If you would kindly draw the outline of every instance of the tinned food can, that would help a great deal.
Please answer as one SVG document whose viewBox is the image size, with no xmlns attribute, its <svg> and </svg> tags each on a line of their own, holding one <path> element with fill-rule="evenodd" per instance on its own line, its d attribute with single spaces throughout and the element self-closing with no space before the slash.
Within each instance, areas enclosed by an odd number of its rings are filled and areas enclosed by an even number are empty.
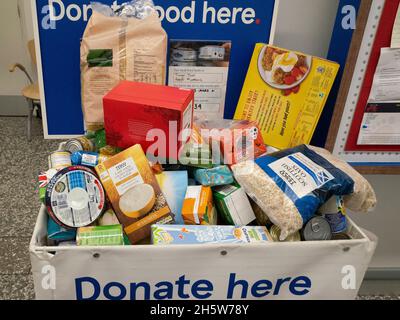
<svg viewBox="0 0 400 320">
<path fill-rule="evenodd" d="M 51 153 L 48 158 L 49 166 L 50 169 L 62 169 L 68 167 L 72 165 L 71 159 L 71 155 L 69 152 L 65 151 L 56 151 L 52 153 Z"/>
<path fill-rule="evenodd" d="M 318 216 L 317 216 L 308 221 L 308 222 L 303 229 L 303 237 L 305 241 L 320 241 L 331 240 L 332 238 L 332 234 L 330 225 L 326 219 L 322 217 Z"/>
<path fill-rule="evenodd" d="M 67 141 L 64 147 L 65 151 L 69 151 L 72 154 L 78 151 L 86 151 L 90 152 L 94 151 L 94 144 L 93 140 L 83 136 L 83 137 L 74 138 Z"/>
<path fill-rule="evenodd" d="M 278 226 L 274 225 L 272 225 L 269 231 L 272 238 L 274 242 L 297 242 L 301 241 L 301 236 L 299 232 L 296 232 L 290 235 L 283 241 L 280 240 L 281 230 Z"/>
<path fill-rule="evenodd" d="M 331 230 L 333 234 L 344 233 L 347 231 L 347 225 L 346 212 L 344 204 L 343 197 L 341 196 L 333 196 L 318 210 L 328 222 L 330 224 Z"/>
<path fill-rule="evenodd" d="M 124 236 L 123 232 L 122 225 L 110 225 L 108 226 L 100 226 L 86 227 L 78 228 L 76 240 L 78 246 L 113 246 L 124 245 Z"/>
</svg>

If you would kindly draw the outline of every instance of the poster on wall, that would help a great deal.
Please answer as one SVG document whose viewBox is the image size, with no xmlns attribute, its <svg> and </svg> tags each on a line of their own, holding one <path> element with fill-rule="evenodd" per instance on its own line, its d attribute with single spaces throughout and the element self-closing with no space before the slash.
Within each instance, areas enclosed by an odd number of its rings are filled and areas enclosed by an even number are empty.
<svg viewBox="0 0 400 320">
<path fill-rule="evenodd" d="M 234 113 L 254 47 L 256 42 L 267 42 L 272 38 L 277 8 L 279 0 L 239 0 L 235 1 L 223 0 L 154 0 L 159 15 L 170 40 L 176 40 L 169 45 L 176 46 L 177 40 L 198 41 L 195 45 L 198 56 L 201 50 L 205 59 L 196 64 L 196 68 L 202 68 L 201 85 L 195 88 L 198 100 L 197 109 L 210 113 L 214 116 L 232 118 Z M 92 11 L 90 0 L 32 0 L 35 29 L 35 38 L 39 58 L 38 65 L 40 81 L 44 132 L 45 138 L 63 138 L 84 134 L 84 128 L 81 99 L 80 56 L 80 41 Z M 170 84 L 188 87 L 187 80 L 191 72 L 180 70 L 181 66 L 171 69 Z M 115 8 L 128 0 L 100 0 L 106 4 L 111 5 Z M 212 61 L 213 50 L 224 51 L 224 57 L 219 61 Z M 218 85 L 214 82 L 217 78 L 222 80 Z M 211 70 L 211 78 L 206 74 Z M 215 72 L 218 76 L 213 79 Z"/>
</svg>

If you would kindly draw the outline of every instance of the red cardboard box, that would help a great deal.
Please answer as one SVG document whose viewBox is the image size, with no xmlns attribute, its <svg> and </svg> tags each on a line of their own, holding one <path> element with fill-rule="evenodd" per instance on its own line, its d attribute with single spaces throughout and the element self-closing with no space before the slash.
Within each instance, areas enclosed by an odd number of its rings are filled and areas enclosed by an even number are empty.
<svg viewBox="0 0 400 320">
<path fill-rule="evenodd" d="M 180 141 L 179 135 L 183 129 L 192 129 L 193 120 L 194 93 L 192 90 L 182 89 L 160 85 L 142 83 L 126 81 L 122 81 L 103 98 L 103 103 L 106 137 L 108 144 L 117 147 L 125 149 L 137 144 L 141 145 L 145 153 L 156 156 L 160 158 L 172 158 L 177 159 L 177 155 L 181 147 L 189 137 L 185 137 L 184 141 Z M 147 140 L 146 137 L 151 129 L 160 129 L 153 132 L 154 136 Z M 164 134 L 163 142 L 160 139 L 159 134 Z M 161 148 L 155 148 L 156 145 Z M 153 145 L 151 149 L 148 148 Z"/>
</svg>

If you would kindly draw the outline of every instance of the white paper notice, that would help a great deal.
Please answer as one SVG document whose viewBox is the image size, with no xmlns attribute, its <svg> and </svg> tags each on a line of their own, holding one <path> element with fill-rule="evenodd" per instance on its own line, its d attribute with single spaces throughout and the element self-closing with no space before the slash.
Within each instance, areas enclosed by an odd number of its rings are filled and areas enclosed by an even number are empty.
<svg viewBox="0 0 400 320">
<path fill-rule="evenodd" d="M 369 100 L 371 102 L 399 101 L 400 101 L 400 49 L 382 48 L 380 58 L 374 78 L 373 84 Z"/>
<path fill-rule="evenodd" d="M 169 69 L 169 79 L 168 84 L 171 86 L 195 90 L 195 107 L 194 105 L 195 114 L 199 115 L 200 114 L 210 119 L 223 119 L 228 75 L 228 67 L 202 67 L 198 66 L 190 67 L 181 67 L 171 66 Z"/>
<path fill-rule="evenodd" d="M 381 55 L 374 78 L 373 84 L 368 103 L 365 110 L 358 140 L 358 145 L 400 145 L 400 49 L 384 48 L 381 51 Z"/>
<path fill-rule="evenodd" d="M 400 48 L 400 7 L 399 5 L 395 22 L 393 29 L 391 43 L 391 48 Z"/>
</svg>

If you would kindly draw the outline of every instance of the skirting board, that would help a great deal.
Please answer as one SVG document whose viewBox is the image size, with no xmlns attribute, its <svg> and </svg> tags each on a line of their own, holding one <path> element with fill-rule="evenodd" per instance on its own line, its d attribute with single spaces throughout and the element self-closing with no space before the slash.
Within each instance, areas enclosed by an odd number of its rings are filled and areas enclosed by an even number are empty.
<svg viewBox="0 0 400 320">
<path fill-rule="evenodd" d="M 366 295 L 389 296 L 400 296 L 400 268 L 370 268 L 367 273 L 360 289 L 359 294 L 360 296 Z"/>
<path fill-rule="evenodd" d="M 28 105 L 26 100 L 24 97 L 20 96 L 1 95 L 0 98 L 0 116 L 27 116 L 28 109 Z"/>
</svg>

